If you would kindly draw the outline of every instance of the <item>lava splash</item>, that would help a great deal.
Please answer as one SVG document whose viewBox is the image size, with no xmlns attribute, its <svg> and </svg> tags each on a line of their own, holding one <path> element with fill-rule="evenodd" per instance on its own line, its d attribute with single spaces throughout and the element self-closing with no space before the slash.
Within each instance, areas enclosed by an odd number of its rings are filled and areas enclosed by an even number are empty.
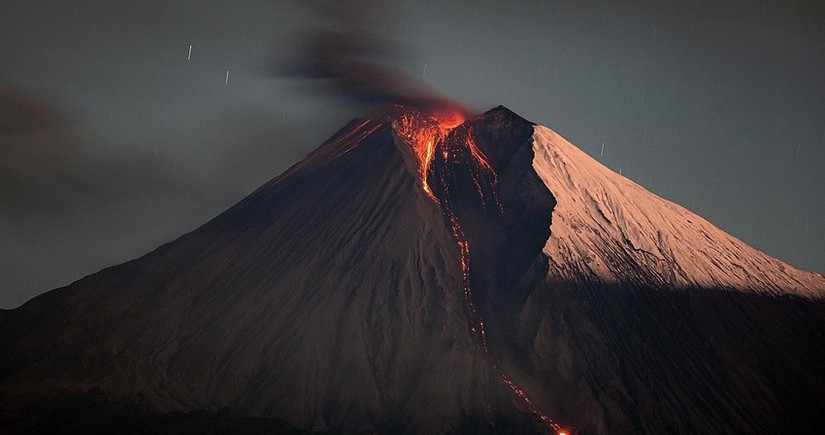
<svg viewBox="0 0 825 435">
<path fill-rule="evenodd" d="M 463 226 L 457 208 L 458 203 L 467 200 L 466 192 L 456 192 L 452 183 L 458 178 L 470 178 L 475 188 L 474 200 L 484 213 L 495 213 L 499 219 L 503 214 L 503 208 L 498 196 L 498 179 L 497 174 L 485 155 L 478 147 L 473 137 L 473 131 L 464 114 L 458 111 L 447 111 L 427 113 L 416 110 L 402 111 L 393 125 L 396 134 L 403 139 L 412 151 L 418 162 L 418 176 L 421 187 L 430 199 L 440 206 L 446 222 L 459 249 L 465 312 L 469 330 L 475 346 L 481 350 L 498 372 L 500 379 L 526 407 L 554 432 L 561 432 L 562 428 L 546 414 L 540 411 L 523 389 L 516 384 L 490 352 L 483 316 L 474 304 L 472 276 L 472 247 Z"/>
</svg>

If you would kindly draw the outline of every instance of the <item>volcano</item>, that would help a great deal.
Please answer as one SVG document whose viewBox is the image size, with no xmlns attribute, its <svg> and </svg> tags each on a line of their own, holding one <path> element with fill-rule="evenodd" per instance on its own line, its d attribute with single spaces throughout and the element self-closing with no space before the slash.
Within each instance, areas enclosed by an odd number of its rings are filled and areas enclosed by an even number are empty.
<svg viewBox="0 0 825 435">
<path fill-rule="evenodd" d="M 802 271 L 757 251 L 680 206 L 659 197 L 606 168 L 549 129 L 529 122 L 502 106 L 474 118 L 403 109 L 352 121 L 306 158 L 200 228 L 139 258 L 36 297 L 17 309 L 0 312 L 0 432 L 12 433 L 69 427 L 88 432 L 105 426 L 111 433 L 133 433 L 151 425 L 153 432 L 199 429 L 266 427 L 267 433 L 329 432 L 428 433 L 815 433 L 825 429 L 825 277 Z"/>
</svg>

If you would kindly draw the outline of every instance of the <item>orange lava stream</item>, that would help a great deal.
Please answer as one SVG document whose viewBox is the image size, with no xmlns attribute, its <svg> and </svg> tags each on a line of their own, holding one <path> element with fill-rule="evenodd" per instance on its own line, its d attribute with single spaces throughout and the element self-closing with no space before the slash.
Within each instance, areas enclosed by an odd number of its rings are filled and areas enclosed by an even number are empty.
<svg viewBox="0 0 825 435">
<path fill-rule="evenodd" d="M 436 197 L 429 185 L 429 174 L 436 150 L 440 146 L 442 151 L 441 156 L 445 164 L 449 164 L 451 157 L 457 157 L 455 149 L 445 146 L 444 142 L 450 132 L 464 122 L 464 117 L 456 113 L 425 114 L 420 112 L 405 112 L 394 124 L 395 131 L 409 144 L 419 163 L 419 181 L 422 188 L 431 200 L 442 206 L 442 211 L 450 222 L 451 232 L 459 248 L 462 273 L 463 294 L 465 301 L 465 312 L 473 340 L 475 346 L 483 350 L 499 373 L 502 383 L 512 391 L 532 413 L 537 416 L 555 432 L 562 431 L 561 427 L 537 408 L 523 389 L 516 385 L 500 364 L 489 353 L 487 338 L 483 317 L 474 305 L 471 283 L 471 248 L 458 217 L 449 200 L 450 194 L 450 185 L 443 177 L 439 182 L 444 194 L 443 201 Z M 496 173 L 476 144 L 469 130 L 453 138 L 468 150 L 475 164 L 472 173 L 473 181 L 483 203 L 485 198 L 482 184 L 485 180 L 484 174 L 490 177 L 492 190 L 499 212 L 503 214 L 503 208 L 496 194 L 498 181 Z"/>
<path fill-rule="evenodd" d="M 438 204 L 439 201 L 433 193 L 428 182 L 428 172 L 434 156 L 436 146 L 443 141 L 451 130 L 464 122 L 463 116 L 459 116 L 439 119 L 425 115 L 419 112 L 405 112 L 394 124 L 396 132 L 410 144 L 413 152 L 419 162 L 419 176 L 421 187 L 430 198 Z"/>
</svg>

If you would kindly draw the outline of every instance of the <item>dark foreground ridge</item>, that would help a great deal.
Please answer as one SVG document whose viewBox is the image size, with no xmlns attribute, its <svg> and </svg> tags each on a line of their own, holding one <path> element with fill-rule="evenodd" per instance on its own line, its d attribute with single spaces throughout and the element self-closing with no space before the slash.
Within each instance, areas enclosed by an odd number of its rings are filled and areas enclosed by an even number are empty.
<svg viewBox="0 0 825 435">
<path fill-rule="evenodd" d="M 551 232 L 553 210 L 561 201 L 542 184 L 533 167 L 532 124 L 501 106 L 455 129 L 470 132 L 497 175 L 499 208 L 485 184 L 478 188 L 460 151 L 432 168 L 433 179 L 447 179 L 448 193 L 432 182 L 435 195 L 449 200 L 472 247 L 472 299 L 485 323 L 489 356 L 481 353 L 469 325 L 462 285 L 462 256 L 442 207 L 425 194 L 407 148 L 388 121 L 355 120 L 301 162 L 202 227 L 138 259 L 108 269 L 38 297 L 15 310 L 0 312 L 0 433 L 93 432 L 122 433 L 407 433 L 479 433 L 546 434 L 546 427 L 501 381 L 496 363 L 527 393 L 538 410 L 579 434 L 818 433 L 825 427 L 825 339 L 825 304 L 822 300 L 739 292 L 718 288 L 673 289 L 639 284 L 613 285 L 597 281 L 548 279 L 548 259 L 541 249 Z"/>
<path fill-rule="evenodd" d="M 259 434 L 282 435 L 311 435 L 307 432 L 299 430 L 283 420 L 245 417 L 226 409 L 214 413 L 202 411 L 158 413 L 147 407 L 128 401 L 112 401 L 107 399 L 99 389 L 93 389 L 84 394 L 65 392 L 42 396 L 17 396 L 14 401 L 6 402 L 0 412 L 0 421 L 7 433 L 46 434 L 97 434 L 120 435 L 144 434 L 193 435 L 255 435 Z M 320 432 L 316 435 L 336 434 L 334 432 Z"/>
</svg>

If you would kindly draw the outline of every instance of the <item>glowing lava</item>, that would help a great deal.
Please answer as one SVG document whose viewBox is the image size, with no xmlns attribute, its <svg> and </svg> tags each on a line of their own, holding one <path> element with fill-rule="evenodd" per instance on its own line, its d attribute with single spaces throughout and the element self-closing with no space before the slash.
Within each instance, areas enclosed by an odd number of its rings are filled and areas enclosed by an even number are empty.
<svg viewBox="0 0 825 435">
<path fill-rule="evenodd" d="M 417 111 L 405 111 L 393 125 L 397 134 L 407 142 L 419 163 L 419 181 L 423 190 L 433 201 L 441 206 L 442 212 L 450 225 L 450 229 L 459 249 L 465 310 L 469 329 L 475 346 L 483 351 L 498 372 L 501 380 L 529 410 L 551 428 L 553 432 L 565 433 L 560 426 L 537 408 L 523 389 L 516 385 L 500 364 L 490 355 L 483 317 L 474 305 L 471 281 L 471 246 L 462 226 L 452 200 L 451 187 L 447 176 L 442 173 L 438 180 L 441 198 L 436 195 L 430 185 L 434 159 L 440 157 L 444 167 L 461 167 L 469 171 L 483 206 L 485 202 L 485 191 L 491 192 L 500 213 L 504 213 L 497 195 L 498 180 L 495 171 L 474 141 L 471 127 L 457 129 L 464 124 L 465 118 L 459 111 L 444 111 L 427 114 Z M 471 158 L 467 161 L 466 156 Z"/>
<path fill-rule="evenodd" d="M 428 182 L 429 171 L 437 145 L 443 142 L 449 132 L 463 123 L 465 119 L 460 112 L 441 112 L 431 116 L 415 111 L 407 111 L 401 115 L 394 124 L 396 133 L 406 140 L 419 162 L 419 175 L 421 186 L 427 195 L 438 204 L 439 200 L 433 193 Z"/>
</svg>

